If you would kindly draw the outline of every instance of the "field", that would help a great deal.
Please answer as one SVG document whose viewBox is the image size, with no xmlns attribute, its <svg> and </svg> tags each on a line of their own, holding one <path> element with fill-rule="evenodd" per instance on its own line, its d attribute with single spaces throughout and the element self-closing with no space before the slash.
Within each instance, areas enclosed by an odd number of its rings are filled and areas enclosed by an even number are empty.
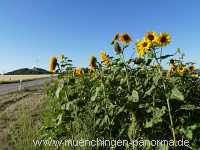
<svg viewBox="0 0 200 150">
<path fill-rule="evenodd" d="M 0 83 L 8 83 L 19 82 L 20 80 L 24 81 L 31 80 L 40 79 L 48 77 L 50 77 L 50 75 L 0 75 Z"/>
</svg>

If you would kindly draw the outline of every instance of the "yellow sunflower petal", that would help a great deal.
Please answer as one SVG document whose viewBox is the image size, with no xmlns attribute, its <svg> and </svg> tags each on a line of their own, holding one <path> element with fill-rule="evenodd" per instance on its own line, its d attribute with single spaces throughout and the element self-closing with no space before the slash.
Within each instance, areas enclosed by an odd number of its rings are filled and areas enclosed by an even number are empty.
<svg viewBox="0 0 200 150">
<path fill-rule="evenodd" d="M 102 60 L 103 64 L 108 64 L 109 62 L 109 58 L 105 51 L 102 51 L 100 54 L 101 62 Z"/>
</svg>

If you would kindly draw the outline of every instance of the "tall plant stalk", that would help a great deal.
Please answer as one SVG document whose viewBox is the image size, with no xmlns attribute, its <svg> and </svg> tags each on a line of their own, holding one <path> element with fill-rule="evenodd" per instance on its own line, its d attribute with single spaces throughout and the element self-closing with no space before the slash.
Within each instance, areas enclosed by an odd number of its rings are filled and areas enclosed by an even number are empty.
<svg viewBox="0 0 200 150">
<path fill-rule="evenodd" d="M 171 110 L 170 106 L 169 97 L 168 95 L 167 98 L 168 99 L 166 99 L 168 111 L 170 122 L 171 126 L 171 130 L 173 138 L 174 143 L 176 143 L 176 138 L 174 126 L 173 121 Z M 164 89 L 165 92 L 166 90 L 165 83 L 164 85 L 163 83 Z"/>
<path fill-rule="evenodd" d="M 125 61 L 125 58 L 123 53 L 123 51 L 121 55 L 122 57 L 121 58 L 124 64 L 125 68 L 126 76 L 126 80 L 129 94 L 130 92 L 130 86 L 128 72 L 127 65 Z"/>
</svg>

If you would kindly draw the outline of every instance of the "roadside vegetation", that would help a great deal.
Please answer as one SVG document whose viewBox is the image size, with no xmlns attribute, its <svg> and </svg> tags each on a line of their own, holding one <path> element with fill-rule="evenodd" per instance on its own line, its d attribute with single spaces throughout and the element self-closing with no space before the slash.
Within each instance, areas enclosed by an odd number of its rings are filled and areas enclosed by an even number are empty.
<svg viewBox="0 0 200 150">
<path fill-rule="evenodd" d="M 42 122 L 42 116 L 43 114 L 46 110 L 46 104 L 45 91 L 43 87 L 33 87 L 28 89 L 17 92 L 14 92 L 3 95 L 1 95 L 0 100 L 0 149 L 3 150 L 8 150 L 6 149 L 13 150 L 33 150 L 38 149 L 38 147 L 34 147 L 33 140 L 40 136 L 40 130 Z"/>
<path fill-rule="evenodd" d="M 50 71 L 53 72 L 58 68 L 59 75 L 57 80 L 48 89 L 48 110 L 42 129 L 41 139 L 50 139 L 61 140 L 70 139 L 74 140 L 103 138 L 110 140 L 138 140 L 142 139 L 151 140 L 173 140 L 174 143 L 182 138 L 190 141 L 190 145 L 186 147 L 177 147 L 175 143 L 173 147 L 168 147 L 168 145 L 159 145 L 158 149 L 198 149 L 200 145 L 200 81 L 198 73 L 195 72 L 195 63 L 183 61 L 185 56 L 179 48 L 170 54 L 165 54 L 165 47 L 171 42 L 171 38 L 169 34 L 164 32 L 159 34 L 155 32 L 149 32 L 141 39 L 136 41 L 134 48 L 132 47 L 133 39 L 127 33 L 121 34 L 117 33 L 114 37 L 111 43 L 117 56 L 108 56 L 104 50 L 100 54 L 100 61 L 94 56 L 90 56 L 88 69 L 77 68 L 73 68 L 70 60 L 62 54 L 60 62 L 56 57 L 52 57 L 50 65 Z M 115 149 L 156 149 L 149 144 L 148 146 L 139 147 L 135 148 L 126 146 L 122 147 L 115 147 Z M 109 147 L 76 147 L 68 146 L 67 149 L 112 149 Z M 127 58 L 123 55 L 128 51 L 132 51 L 134 54 Z M 170 64 L 168 70 L 163 68 L 164 63 Z M 57 149 L 64 149 L 62 145 Z"/>
</svg>

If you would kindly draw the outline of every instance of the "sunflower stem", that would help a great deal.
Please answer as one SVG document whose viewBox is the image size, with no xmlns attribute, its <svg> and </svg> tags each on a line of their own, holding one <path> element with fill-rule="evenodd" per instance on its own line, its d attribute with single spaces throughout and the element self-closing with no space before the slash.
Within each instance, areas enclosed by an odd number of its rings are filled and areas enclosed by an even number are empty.
<svg viewBox="0 0 200 150">
<path fill-rule="evenodd" d="M 125 58 L 123 52 L 122 53 L 122 60 L 125 66 L 126 78 L 128 90 L 129 94 L 130 92 L 130 85 L 128 76 L 128 72 L 127 65 L 125 61 Z"/>
<path fill-rule="evenodd" d="M 167 96 L 167 100 L 166 98 L 168 111 L 171 127 L 171 130 L 173 138 L 173 140 L 175 144 L 176 147 L 176 138 L 175 131 L 174 127 L 173 120 L 171 112 L 170 104 L 169 100 L 169 96 Z M 165 84 L 163 84 L 164 86 L 164 92 L 166 89 Z"/>
<path fill-rule="evenodd" d="M 161 60 L 162 54 L 162 48 L 161 46 L 160 57 L 160 65 L 162 62 L 162 58 Z"/>
<path fill-rule="evenodd" d="M 153 50 L 155 57 L 155 59 L 158 65 L 159 64 L 160 66 L 160 62 L 159 62 L 154 48 Z"/>
<path fill-rule="evenodd" d="M 100 68 L 101 82 L 103 88 L 103 92 L 104 98 L 106 97 L 105 90 L 104 82 L 103 81 L 103 75 L 104 77 L 103 73 L 103 69 L 101 64 Z"/>
</svg>

